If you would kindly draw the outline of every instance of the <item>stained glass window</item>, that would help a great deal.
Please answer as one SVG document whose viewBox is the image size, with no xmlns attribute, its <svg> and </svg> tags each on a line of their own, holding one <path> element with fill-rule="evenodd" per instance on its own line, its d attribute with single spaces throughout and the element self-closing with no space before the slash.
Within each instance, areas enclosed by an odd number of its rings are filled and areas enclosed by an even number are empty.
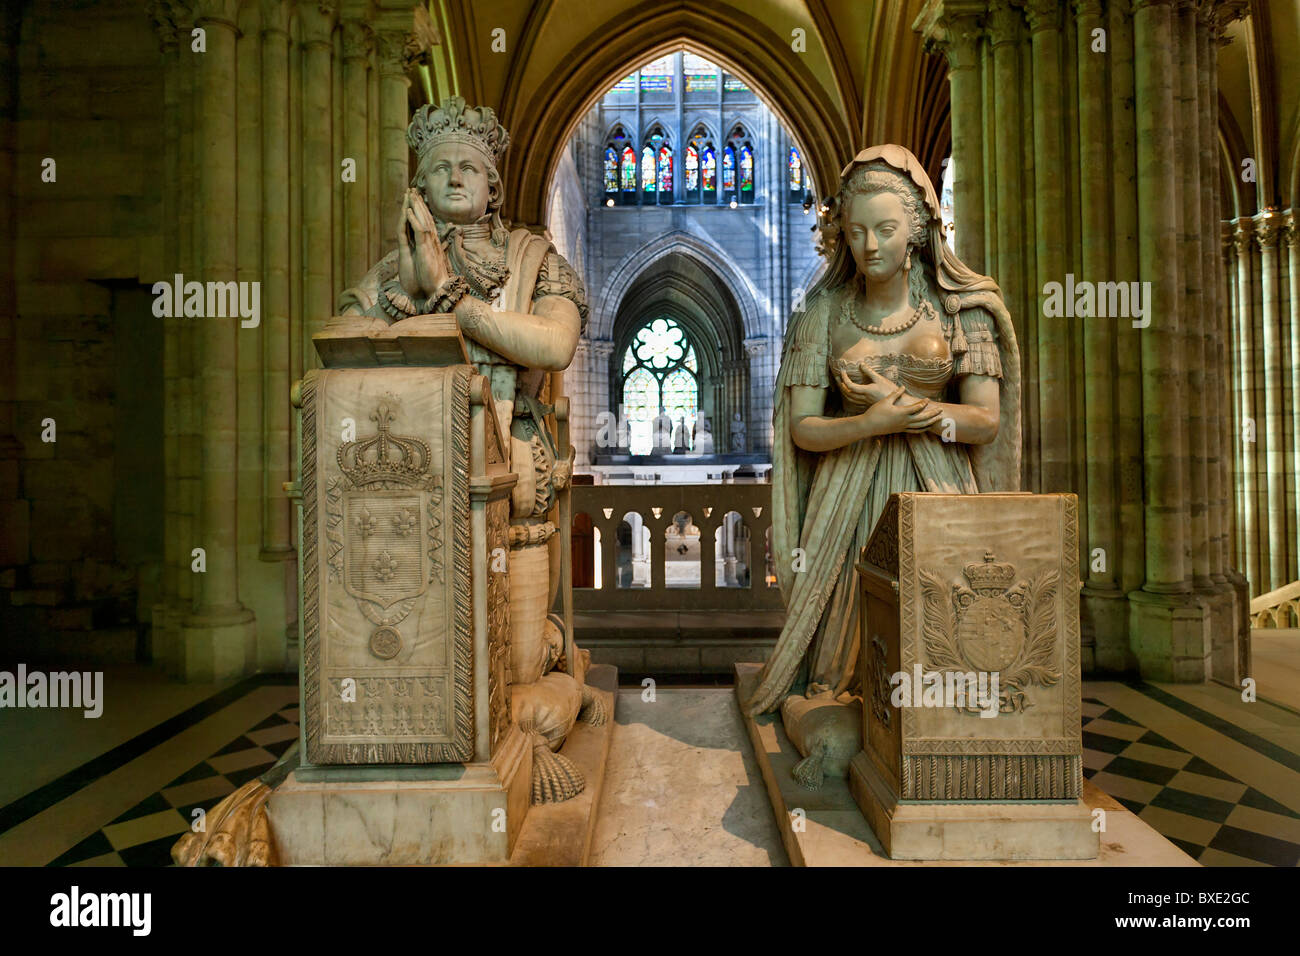
<svg viewBox="0 0 1300 956">
<path fill-rule="evenodd" d="M 641 70 L 641 89 L 643 93 L 673 93 L 673 76 L 674 72 L 672 56 L 667 56 L 644 66 Z"/>
<path fill-rule="evenodd" d="M 683 59 L 683 69 L 685 88 L 686 93 L 716 93 L 718 81 L 718 69 L 714 64 L 703 58 L 691 53 L 685 53 Z"/>
<path fill-rule="evenodd" d="M 656 169 L 654 152 L 649 145 L 643 148 L 641 161 L 642 187 L 645 192 L 651 192 L 655 189 L 656 179 Z"/>
<path fill-rule="evenodd" d="M 621 165 L 621 179 L 622 189 L 626 191 L 634 191 L 636 187 L 636 160 L 634 150 L 628 146 L 623 149 Z"/>
<path fill-rule="evenodd" d="M 752 191 L 754 187 L 754 181 L 753 177 L 754 165 L 752 151 L 748 146 L 743 146 L 740 151 L 740 187 L 742 191 Z"/>
<path fill-rule="evenodd" d="M 604 171 L 604 188 L 607 193 L 617 192 L 619 187 L 618 172 L 618 160 L 615 150 L 610 146 L 605 150 Z"/>
<path fill-rule="evenodd" d="M 659 191 L 671 193 L 673 189 L 673 175 L 672 152 L 671 148 L 665 145 L 659 149 L 658 158 Z"/>
<path fill-rule="evenodd" d="M 724 81 L 724 90 L 727 92 L 745 92 L 749 91 L 749 87 L 739 78 L 727 74 Z"/>
<path fill-rule="evenodd" d="M 791 191 L 803 191 L 803 175 L 801 159 L 799 152 L 796 148 L 792 147 L 789 152 L 788 169 L 789 167 L 789 187 Z"/>
<path fill-rule="evenodd" d="M 641 328 L 625 352 L 622 364 L 623 374 L 622 402 L 629 423 L 629 451 L 636 456 L 653 452 L 652 420 L 658 415 L 667 414 L 676 422 L 682 420 L 687 441 L 699 412 L 698 362 L 694 348 L 679 325 L 671 318 L 657 317 Z"/>
<path fill-rule="evenodd" d="M 687 192 L 694 192 L 699 187 L 699 162 L 697 150 L 694 145 L 688 145 L 685 155 L 685 176 L 684 185 Z"/>
<path fill-rule="evenodd" d="M 717 186 L 716 177 L 716 159 L 714 151 L 711 147 L 704 150 L 702 166 L 703 168 L 703 189 L 707 191 L 716 190 Z"/>
<path fill-rule="evenodd" d="M 634 93 L 636 89 L 636 75 L 634 72 L 616 83 L 611 90 L 611 93 L 615 94 Z"/>
<path fill-rule="evenodd" d="M 727 146 L 724 151 L 723 164 L 723 191 L 733 191 L 735 188 L 735 152 L 731 146 Z"/>
</svg>

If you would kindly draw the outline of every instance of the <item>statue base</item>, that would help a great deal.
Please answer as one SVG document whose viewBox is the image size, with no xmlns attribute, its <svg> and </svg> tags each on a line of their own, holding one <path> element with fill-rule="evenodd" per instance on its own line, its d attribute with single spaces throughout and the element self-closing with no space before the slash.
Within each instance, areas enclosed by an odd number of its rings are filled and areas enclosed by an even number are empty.
<svg viewBox="0 0 1300 956">
<path fill-rule="evenodd" d="M 851 790 L 849 780 L 828 775 L 818 791 L 805 790 L 796 781 L 791 770 L 803 758 L 785 732 L 779 713 L 749 717 L 741 706 L 741 716 L 753 748 L 787 855 L 794 866 L 859 866 L 882 867 L 1003 865 L 1008 866 L 1082 866 L 1086 867 L 1141 866 L 1197 867 L 1195 860 L 1130 811 L 1085 780 L 1082 787 L 1082 801 L 1090 818 L 1094 810 L 1105 810 L 1105 830 L 1100 834 L 1090 833 L 1095 859 L 1016 859 L 1009 857 L 976 859 L 935 858 L 924 860 L 892 859 L 874 832 Z M 755 663 L 736 664 L 736 694 L 739 703 L 750 698 L 762 665 Z M 986 820 L 994 819 L 988 804 L 980 806 L 956 803 L 939 805 L 945 811 L 970 811 Z"/>
<path fill-rule="evenodd" d="M 580 866 L 586 865 L 613 731 L 618 670 L 605 664 L 590 668 L 586 683 L 603 702 L 608 719 L 599 725 L 579 721 L 569 733 L 560 752 L 577 766 L 587 783 L 581 795 L 562 803 L 531 805 L 532 754 L 527 737 L 514 723 L 491 762 L 397 766 L 299 766 L 274 787 L 267 802 L 267 823 L 276 865 L 450 865 Z"/>
<path fill-rule="evenodd" d="M 394 865 L 507 863 L 529 809 L 532 756 L 524 734 L 513 724 L 507 738 L 491 762 L 402 767 L 314 767 L 297 769 L 270 795 L 267 813 L 279 865 Z"/>
<path fill-rule="evenodd" d="M 849 765 L 849 786 L 853 797 L 888 856 L 900 860 L 1092 860 L 1099 854 L 1099 833 L 1093 830 L 1093 813 L 1083 800 L 949 803 L 901 801 L 864 752 L 860 750 Z"/>
</svg>

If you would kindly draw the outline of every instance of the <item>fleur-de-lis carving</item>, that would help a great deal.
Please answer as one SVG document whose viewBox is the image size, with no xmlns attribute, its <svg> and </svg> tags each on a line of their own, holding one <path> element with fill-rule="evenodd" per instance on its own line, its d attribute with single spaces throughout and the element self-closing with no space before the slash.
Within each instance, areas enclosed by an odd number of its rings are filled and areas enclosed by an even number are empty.
<svg viewBox="0 0 1300 956">
<path fill-rule="evenodd" d="M 392 516 L 392 522 L 394 531 L 400 535 L 406 536 L 415 532 L 418 523 L 415 515 L 408 508 L 402 508 L 397 514 Z"/>
<path fill-rule="evenodd" d="M 393 577 L 398 567 L 398 562 L 394 560 L 389 552 L 385 550 L 381 552 L 372 564 L 372 567 L 378 577 L 381 581 L 386 581 Z"/>
<path fill-rule="evenodd" d="M 363 508 L 361 512 L 355 516 L 354 523 L 359 534 L 365 537 L 375 533 L 377 526 L 377 520 L 367 509 Z"/>
</svg>

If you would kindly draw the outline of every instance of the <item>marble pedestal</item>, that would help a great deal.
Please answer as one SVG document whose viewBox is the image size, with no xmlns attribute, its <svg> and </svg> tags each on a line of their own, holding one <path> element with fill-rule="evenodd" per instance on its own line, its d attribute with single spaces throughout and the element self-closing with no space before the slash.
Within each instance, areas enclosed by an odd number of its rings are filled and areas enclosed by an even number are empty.
<svg viewBox="0 0 1300 956">
<path fill-rule="evenodd" d="M 1091 860 L 1098 855 L 1099 833 L 1092 830 L 1092 812 L 1083 800 L 1003 803 L 984 801 L 962 803 L 902 802 L 861 750 L 849 765 L 849 790 L 888 857 L 898 860 L 971 860 L 996 861 L 1045 860 Z"/>
<path fill-rule="evenodd" d="M 532 756 L 523 734 L 514 726 L 490 762 L 402 767 L 317 767 L 294 770 L 268 800 L 268 818 L 280 865 L 403 865 L 508 863 L 529 809 Z"/>
</svg>

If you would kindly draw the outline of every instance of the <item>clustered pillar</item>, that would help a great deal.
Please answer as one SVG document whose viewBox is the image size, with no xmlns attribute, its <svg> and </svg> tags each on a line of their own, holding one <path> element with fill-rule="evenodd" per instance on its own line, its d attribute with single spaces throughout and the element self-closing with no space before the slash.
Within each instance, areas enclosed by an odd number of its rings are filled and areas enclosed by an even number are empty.
<svg viewBox="0 0 1300 956">
<path fill-rule="evenodd" d="M 394 214 L 409 175 L 406 136 L 408 75 L 427 51 L 428 34 L 416 28 L 415 8 L 382 11 L 382 23 L 365 3 L 213 0 L 149 4 L 164 62 L 166 277 L 181 274 L 183 282 L 258 283 L 259 320 L 256 326 L 233 317 L 173 317 L 164 320 L 165 547 L 161 602 L 154 609 L 155 656 L 174 676 L 208 681 L 297 663 L 296 523 L 285 485 L 294 478 L 294 428 L 289 398 L 292 382 L 315 363 L 310 337 L 334 311 L 335 297 L 393 246 L 393 214 L 377 229 L 375 198 Z M 281 565 L 284 574 L 268 573 L 267 563 Z"/>
<path fill-rule="evenodd" d="M 1245 578 L 1233 567 L 1231 486 L 1234 439 L 1229 421 L 1229 330 L 1223 318 L 1217 156 L 1218 46 L 1241 5 L 1208 0 L 928 0 L 914 26 L 949 58 L 953 122 L 954 199 L 957 251 L 969 265 L 998 279 L 1019 337 L 1023 377 L 1023 489 L 1035 492 L 1074 492 L 1080 497 L 1084 669 L 1096 673 L 1136 669 L 1150 679 L 1198 681 L 1213 677 L 1236 682 L 1245 672 Z M 1286 532 L 1285 516 L 1264 509 L 1259 534 Z"/>
<path fill-rule="evenodd" d="M 1300 578 L 1300 554 L 1295 543 L 1300 539 L 1300 252 L 1297 248 L 1294 210 L 1266 209 L 1223 222 L 1222 249 L 1231 295 L 1228 312 L 1231 329 L 1232 427 L 1233 440 L 1230 450 L 1238 519 L 1231 544 L 1231 555 L 1248 577 L 1252 597 L 1281 588 Z"/>
</svg>

